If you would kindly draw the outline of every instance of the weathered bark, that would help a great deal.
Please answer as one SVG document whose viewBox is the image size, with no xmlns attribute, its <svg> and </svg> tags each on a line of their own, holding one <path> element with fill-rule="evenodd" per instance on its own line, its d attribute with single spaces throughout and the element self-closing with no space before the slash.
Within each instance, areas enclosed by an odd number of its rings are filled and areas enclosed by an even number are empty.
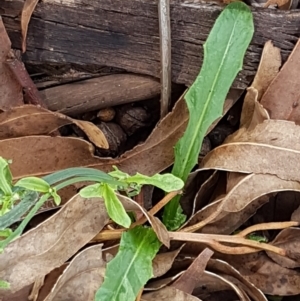
<svg viewBox="0 0 300 301">
<path fill-rule="evenodd" d="M 160 91 L 160 83 L 152 78 L 142 76 L 127 74 L 115 74 L 71 83 L 49 88 L 40 91 L 42 98 L 49 109 L 53 111 L 58 111 L 67 115 L 73 116 L 77 114 L 113 106 L 151 98 L 159 95 Z"/>
<path fill-rule="evenodd" d="M 38 4 L 30 23 L 27 42 L 27 50 L 24 61 L 88 64 L 116 67 L 137 73 L 150 75 L 160 77 L 160 64 L 158 14 L 157 1 L 153 0 L 103 0 L 99 1 L 89 0 L 64 1 L 52 0 L 46 0 Z M 172 59 L 172 80 L 177 83 L 190 84 L 198 74 L 202 59 L 202 46 L 216 18 L 222 10 L 220 6 L 197 3 L 188 3 L 181 0 L 171 0 Z M 299 10 L 286 12 L 268 9 L 253 9 L 255 24 L 255 35 L 245 57 L 244 68 L 235 81 L 234 87 L 245 88 L 253 78 L 258 65 L 262 48 L 266 40 L 272 40 L 276 46 L 281 47 L 284 59 L 291 51 L 299 37 L 300 29 L 300 14 Z M 16 17 L 20 11 L 24 0 L 2 0 L 0 11 L 14 47 L 20 47 L 19 21 Z"/>
</svg>

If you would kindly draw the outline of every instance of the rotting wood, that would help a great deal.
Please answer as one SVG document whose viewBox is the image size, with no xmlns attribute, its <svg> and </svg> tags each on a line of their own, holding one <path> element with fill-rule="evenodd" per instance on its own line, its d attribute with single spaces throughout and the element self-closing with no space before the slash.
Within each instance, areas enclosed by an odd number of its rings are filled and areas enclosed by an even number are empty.
<svg viewBox="0 0 300 301">
<path fill-rule="evenodd" d="M 160 77 L 160 57 L 157 0 L 103 0 L 99 1 L 89 0 L 67 1 L 46 0 L 38 4 L 29 26 L 26 55 L 24 61 L 66 63 L 89 64 L 122 68 L 128 71 Z M 202 46 L 215 20 L 222 8 L 216 5 L 200 3 L 196 0 L 189 3 L 178 0 L 171 0 L 172 60 L 172 80 L 176 83 L 191 84 L 199 71 L 203 54 Z M 257 68 L 264 43 L 268 40 L 272 40 L 276 46 L 281 48 L 285 60 L 298 40 L 300 31 L 300 10 L 282 11 L 267 9 L 253 9 L 255 24 L 255 35 L 245 57 L 245 62 L 243 70 L 238 76 L 234 83 L 233 87 L 245 88 L 253 78 Z M 18 17 L 24 0 L 2 0 L 0 11 L 14 47 L 21 48 L 21 43 Z"/>
<path fill-rule="evenodd" d="M 130 74 L 115 74 L 66 84 L 50 88 L 40 91 L 42 98 L 49 109 L 53 111 L 58 111 L 67 115 L 73 116 L 81 113 L 108 107 L 151 98 L 160 95 L 160 85 L 159 81 L 149 77 Z"/>
</svg>

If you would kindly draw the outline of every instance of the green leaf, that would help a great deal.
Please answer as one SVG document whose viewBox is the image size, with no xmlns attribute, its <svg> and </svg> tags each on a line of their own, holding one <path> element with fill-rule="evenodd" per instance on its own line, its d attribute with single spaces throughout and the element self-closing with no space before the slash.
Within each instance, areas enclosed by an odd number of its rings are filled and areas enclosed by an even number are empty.
<svg viewBox="0 0 300 301">
<path fill-rule="evenodd" d="M 59 206 L 61 202 L 61 198 L 60 197 L 57 193 L 55 188 L 51 188 L 49 192 L 53 198 L 54 202 L 57 206 Z"/>
<path fill-rule="evenodd" d="M 49 192 L 51 188 L 49 184 L 44 180 L 40 178 L 34 177 L 27 177 L 19 180 L 15 185 L 17 187 L 21 187 L 29 190 L 34 191 L 45 193 Z"/>
<path fill-rule="evenodd" d="M 90 168 L 70 168 L 60 171 L 58 171 L 54 173 L 43 177 L 44 180 L 51 185 L 73 178 L 83 177 L 88 178 L 88 177 L 92 177 L 94 182 L 95 177 L 99 182 L 103 182 L 118 185 L 118 182 L 114 180 L 111 176 L 99 170 Z"/>
<path fill-rule="evenodd" d="M 8 161 L 1 157 L 0 158 L 0 190 L 6 195 L 11 195 L 12 193 L 12 176 L 9 168 Z"/>
<path fill-rule="evenodd" d="M 34 206 L 29 212 L 26 216 L 21 223 L 14 232 L 5 239 L 1 241 L 0 242 L 0 252 L 2 252 L 5 247 L 13 240 L 17 238 L 17 237 L 21 235 L 26 226 L 39 209 L 48 199 L 50 196 L 51 195 L 47 193 L 47 194 L 42 195 L 42 197 L 36 202 Z"/>
<path fill-rule="evenodd" d="M 237 74 L 242 68 L 244 55 L 253 35 L 254 29 L 252 13 L 246 4 L 239 2 L 235 2 L 228 5 L 223 11 L 217 19 L 204 46 L 204 58 L 202 67 L 200 73 L 195 81 L 188 91 L 185 97 L 190 115 L 187 128 L 183 136 L 178 142 L 175 147 L 175 160 L 172 172 L 174 175 L 180 178 L 185 182 L 192 168 L 196 165 L 199 152 L 205 135 L 209 127 L 215 120 L 221 116 L 224 102 L 231 85 Z M 181 222 L 185 218 L 181 213 L 179 202 L 179 197 L 175 197 L 166 207 L 163 216 L 163 220 L 168 229 L 174 230 L 179 227 L 178 221 Z"/>
<path fill-rule="evenodd" d="M 0 288 L 5 289 L 9 289 L 10 288 L 10 284 L 8 282 L 1 280 L 0 281 Z"/>
<path fill-rule="evenodd" d="M 149 177 L 138 173 L 135 175 L 127 178 L 125 182 L 131 183 L 135 183 L 139 185 L 152 185 L 161 189 L 167 192 L 169 192 L 182 189 L 184 185 L 184 182 L 179 178 L 171 174 L 156 174 L 151 177 Z"/>
<path fill-rule="evenodd" d="M 139 226 L 122 234 L 119 251 L 115 258 L 108 263 L 104 282 L 96 294 L 95 301 L 134 301 L 139 291 L 153 275 L 152 266 L 152 261 L 159 249 L 160 245 L 155 233 L 151 228 L 146 228 Z"/>
<path fill-rule="evenodd" d="M 4 229 L 1 229 L 0 232 L 0 237 L 7 237 L 11 235 L 12 234 L 12 230 L 8 228 Z"/>
<path fill-rule="evenodd" d="M 128 184 L 134 183 L 138 185 L 152 185 L 161 189 L 167 192 L 169 192 L 182 189 L 184 185 L 184 183 L 181 179 L 177 177 L 172 174 L 156 174 L 152 176 L 147 176 L 137 173 L 133 176 L 128 175 L 128 174 L 121 171 L 115 166 L 112 167 L 115 169 L 114 171 L 109 173 L 112 176 L 116 178 L 120 181 L 123 181 Z"/>
<path fill-rule="evenodd" d="M 4 229 L 7 228 L 17 221 L 35 204 L 38 199 L 38 193 L 33 191 L 28 191 L 22 196 L 21 197 L 21 202 L 20 202 L 8 212 L 7 213 L 0 217 L 0 229 Z"/>
<path fill-rule="evenodd" d="M 85 187 L 80 190 L 80 196 L 84 198 L 101 197 L 102 197 L 102 193 L 101 184 L 97 183 L 98 184 L 92 184 Z"/>
<path fill-rule="evenodd" d="M 103 197 L 108 214 L 111 219 L 118 224 L 126 228 L 129 228 L 131 224 L 131 220 L 127 213 L 126 212 L 122 204 L 116 195 L 114 190 L 108 185 L 103 183 L 101 188 Z"/>
</svg>

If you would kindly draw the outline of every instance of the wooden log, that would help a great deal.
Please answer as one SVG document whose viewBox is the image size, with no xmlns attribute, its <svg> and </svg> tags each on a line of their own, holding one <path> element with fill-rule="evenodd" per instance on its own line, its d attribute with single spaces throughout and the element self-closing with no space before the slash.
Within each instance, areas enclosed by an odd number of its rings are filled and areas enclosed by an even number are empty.
<svg viewBox="0 0 300 301">
<path fill-rule="evenodd" d="M 129 74 L 115 74 L 71 83 L 45 89 L 46 90 L 39 91 L 44 102 L 50 110 L 60 112 L 72 116 L 86 112 L 108 107 L 119 105 L 132 102 L 151 98 L 160 95 L 160 83 L 152 78 Z"/>
<path fill-rule="evenodd" d="M 157 0 L 103 0 L 99 1 L 89 0 L 45 0 L 38 4 L 30 22 L 27 43 L 27 51 L 24 57 L 25 61 L 61 63 L 74 63 L 82 65 L 89 64 L 122 68 L 131 72 L 160 77 L 160 62 L 158 16 Z M 216 5 L 199 3 L 199 0 L 171 0 L 172 61 L 172 80 L 176 83 L 191 84 L 198 73 L 200 68 L 203 54 L 202 47 L 215 20 L 222 8 Z M 233 86 L 239 88 L 245 88 L 253 78 L 257 68 L 264 43 L 268 40 L 272 40 L 276 46 L 281 48 L 285 60 L 299 38 L 300 24 L 300 10 L 282 11 L 267 9 L 253 9 L 255 24 L 255 35 L 245 57 L 244 68 L 237 77 Z M 14 47 L 20 48 L 19 14 L 24 0 L 2 0 L 0 11 Z"/>
</svg>

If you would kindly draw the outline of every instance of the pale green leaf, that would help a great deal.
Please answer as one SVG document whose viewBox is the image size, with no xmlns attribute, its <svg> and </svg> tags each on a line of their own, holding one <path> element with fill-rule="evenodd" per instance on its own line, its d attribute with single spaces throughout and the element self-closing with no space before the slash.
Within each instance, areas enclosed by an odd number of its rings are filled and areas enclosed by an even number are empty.
<svg viewBox="0 0 300 301">
<path fill-rule="evenodd" d="M 104 282 L 96 294 L 95 301 L 134 301 L 139 291 L 153 275 L 152 266 L 152 261 L 159 249 L 160 245 L 155 233 L 151 228 L 143 228 L 141 225 L 122 234 L 119 251 L 115 258 L 108 263 Z"/>
<path fill-rule="evenodd" d="M 126 212 L 122 204 L 116 195 L 114 190 L 108 185 L 106 184 L 102 184 L 101 189 L 102 187 L 102 193 L 106 208 L 109 216 L 113 221 L 122 226 L 128 229 L 131 224 L 131 220 L 127 213 Z"/>
<path fill-rule="evenodd" d="M 9 289 L 10 288 L 10 284 L 8 282 L 1 280 L 0 281 L 0 288 L 5 289 Z"/>
<path fill-rule="evenodd" d="M 8 161 L 1 157 L 0 158 L 0 190 L 6 195 L 11 195 L 12 193 L 12 176 L 9 168 Z"/>
<path fill-rule="evenodd" d="M 21 187 L 29 190 L 34 191 L 45 193 L 49 192 L 51 188 L 49 184 L 44 180 L 40 178 L 34 177 L 27 177 L 19 180 L 15 185 L 17 187 Z"/>
<path fill-rule="evenodd" d="M 80 196 L 84 198 L 101 197 L 102 197 L 102 193 L 101 184 L 97 184 L 99 183 L 95 184 L 92 184 L 85 187 L 80 190 Z"/>
<path fill-rule="evenodd" d="M 243 59 L 247 48 L 253 36 L 254 29 L 252 13 L 247 5 L 241 2 L 235 2 L 228 5 L 223 11 L 217 19 L 204 46 L 204 58 L 202 67 L 200 73 L 195 81 L 188 91 L 185 97 L 190 115 L 187 128 L 183 136 L 178 142 L 175 147 L 175 160 L 172 173 L 184 181 L 186 181 L 190 172 L 197 162 L 198 157 L 204 137 L 209 127 L 215 120 L 221 116 L 225 99 L 228 92 L 238 72 L 242 69 Z M 163 220 L 169 229 L 173 230 L 179 227 L 185 218 L 179 205 L 179 197 L 177 197 L 166 206 L 164 213 Z"/>
<path fill-rule="evenodd" d="M 151 185 L 159 188 L 167 192 L 169 192 L 179 190 L 183 188 L 184 184 L 184 182 L 179 178 L 171 174 L 156 174 L 151 177 L 145 176 L 141 174 L 137 173 L 136 175 L 128 177 L 125 182 L 131 183 L 135 183 L 139 185 Z"/>
</svg>

